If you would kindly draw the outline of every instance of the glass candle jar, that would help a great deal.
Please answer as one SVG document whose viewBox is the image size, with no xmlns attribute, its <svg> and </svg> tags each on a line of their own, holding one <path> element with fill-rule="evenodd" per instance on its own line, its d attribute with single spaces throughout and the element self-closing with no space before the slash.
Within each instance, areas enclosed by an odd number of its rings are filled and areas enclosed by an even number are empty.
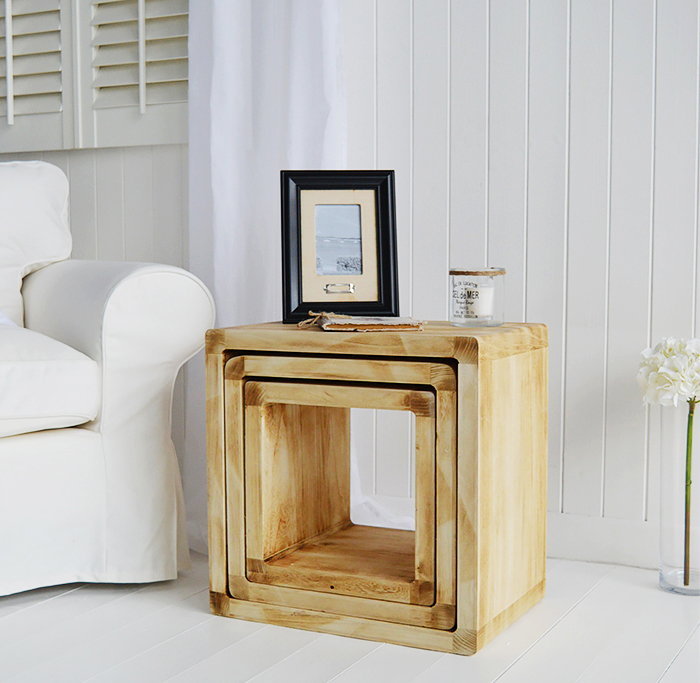
<svg viewBox="0 0 700 683">
<path fill-rule="evenodd" d="M 504 284 L 505 268 L 488 268 L 481 270 L 450 269 L 450 322 L 455 325 L 468 327 L 479 326 L 497 326 L 504 323 Z"/>
</svg>

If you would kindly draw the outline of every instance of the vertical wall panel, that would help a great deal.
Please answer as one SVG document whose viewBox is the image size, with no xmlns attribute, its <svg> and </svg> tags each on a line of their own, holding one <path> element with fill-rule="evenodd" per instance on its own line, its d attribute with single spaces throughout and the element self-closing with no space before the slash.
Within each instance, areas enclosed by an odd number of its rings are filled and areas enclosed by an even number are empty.
<svg viewBox="0 0 700 683">
<path fill-rule="evenodd" d="M 106 149 L 95 156 L 96 166 L 96 213 L 97 247 L 98 258 L 102 260 L 124 260 L 125 256 L 124 245 L 125 241 L 124 230 L 124 197 L 123 150 L 119 149 Z"/>
<path fill-rule="evenodd" d="M 405 0 L 378 0 L 376 8 L 376 164 L 378 169 L 395 169 L 396 187 L 396 219 L 399 274 L 399 301 L 402 314 L 408 315 L 410 311 L 412 226 L 411 221 L 411 148 L 412 114 L 411 103 L 412 81 L 412 3 Z M 410 464 L 412 459 L 410 425 L 405 415 L 380 410 L 376 415 L 377 491 L 380 495 L 407 496 L 410 492 Z"/>
<path fill-rule="evenodd" d="M 181 265 L 185 268 L 189 269 L 189 196 L 189 150 L 187 145 L 179 145 L 179 161 L 181 174 L 180 187 L 182 188 L 181 197 L 181 208 L 183 237 L 182 244 L 182 261 Z"/>
<path fill-rule="evenodd" d="M 694 301 L 695 239 L 697 138 L 698 36 L 698 3 L 687 0 L 663 0 L 658 3 L 657 16 L 656 67 L 656 105 L 652 271 L 651 345 L 657 344 L 663 337 L 687 337 L 693 334 L 692 318 Z M 651 407 L 649 428 L 648 497 L 647 519 L 658 520 L 658 480 L 660 440 L 658 407 Z"/>
<path fill-rule="evenodd" d="M 560 511 L 561 502 L 562 332 L 565 284 L 565 250 L 567 169 L 567 114 L 568 12 L 567 3 L 560 0 L 530 0 L 529 150 L 527 277 L 527 320 L 547 323 L 549 330 L 549 452 L 548 509 Z"/>
<path fill-rule="evenodd" d="M 450 164 L 450 266 L 457 268 L 482 267 L 486 265 L 487 176 L 488 106 L 488 62 L 485 58 L 488 48 L 489 14 L 489 0 L 475 0 L 471 2 L 452 2 L 451 19 Z"/>
<path fill-rule="evenodd" d="M 425 319 L 447 319 L 447 286 L 449 237 L 447 220 L 448 186 L 449 39 L 449 12 L 450 4 L 448 0 L 414 0 L 414 76 L 413 99 L 414 120 L 413 137 L 413 316 Z"/>
<path fill-rule="evenodd" d="M 697 47 L 698 4 L 685 0 L 667 0 L 658 4 L 657 41 L 656 142 L 653 278 L 652 340 L 655 344 L 663 337 L 687 337 L 693 333 L 691 320 L 694 282 L 697 139 Z"/>
<path fill-rule="evenodd" d="M 375 52 L 376 26 L 375 22 L 376 0 L 343 0 L 344 48 L 345 52 L 347 101 L 348 139 L 348 169 L 375 169 L 376 153 L 375 139 L 376 105 Z"/>
<path fill-rule="evenodd" d="M 640 360 L 634 350 L 641 351 L 647 345 L 650 271 L 651 190 L 654 30 L 654 0 L 615 0 L 613 19 L 614 30 L 613 57 L 611 191 L 608 328 L 606 402 L 604 516 L 641 520 L 645 515 L 646 443 L 645 435 L 646 413 L 635 377 Z"/>
<path fill-rule="evenodd" d="M 378 8 L 375 0 L 343 0 L 343 21 L 346 74 L 348 132 L 348 169 L 376 169 L 376 125 L 377 119 L 376 94 L 376 47 L 377 27 L 375 22 Z M 361 472 L 370 472 L 374 475 L 376 464 L 376 414 L 374 410 L 353 410 L 351 427 L 352 437 Z M 376 493 L 376 483 L 372 477 L 370 493 Z M 362 480 L 363 492 L 370 482 Z"/>
<path fill-rule="evenodd" d="M 610 43 L 610 0 L 573 0 L 571 13 L 569 207 L 566 369 L 563 508 L 565 512 L 596 516 L 601 513 L 602 493 L 605 341 L 606 335 L 609 126 Z"/>
<path fill-rule="evenodd" d="M 154 207 L 152 147 L 137 147 L 132 150 L 124 150 L 124 227 L 125 259 L 131 261 L 154 261 Z M 172 225 L 172 229 L 180 228 L 179 221 Z M 180 216 L 179 204 L 173 203 Z M 174 237 L 175 242 L 181 241 Z"/>
<path fill-rule="evenodd" d="M 180 266 L 183 258 L 183 215 L 181 210 L 183 194 L 187 191 L 182 185 L 182 176 L 179 165 L 180 152 L 177 146 L 158 146 L 153 148 L 153 175 L 159 182 L 153 185 L 153 204 L 154 220 L 153 227 L 154 257 L 157 262 Z"/>
<path fill-rule="evenodd" d="M 488 262 L 483 265 L 506 267 L 506 290 L 505 319 L 515 321 L 523 321 L 525 296 L 524 264 L 525 226 L 526 137 L 527 95 L 526 89 L 527 67 L 528 8 L 527 0 L 491 0 L 490 13 L 490 28 L 489 135 Z"/>
<path fill-rule="evenodd" d="M 411 200 L 412 112 L 411 102 L 412 84 L 412 3 L 405 0 L 378 0 L 376 21 L 377 51 L 376 82 L 377 168 L 395 170 L 396 180 L 396 217 L 399 276 L 399 301 L 402 315 L 410 315 L 411 269 Z"/>
<path fill-rule="evenodd" d="M 70 217 L 73 246 L 72 258 L 81 259 L 97 259 L 96 177 L 95 150 L 71 151 L 70 175 L 69 179 L 71 191 L 70 204 Z"/>
</svg>

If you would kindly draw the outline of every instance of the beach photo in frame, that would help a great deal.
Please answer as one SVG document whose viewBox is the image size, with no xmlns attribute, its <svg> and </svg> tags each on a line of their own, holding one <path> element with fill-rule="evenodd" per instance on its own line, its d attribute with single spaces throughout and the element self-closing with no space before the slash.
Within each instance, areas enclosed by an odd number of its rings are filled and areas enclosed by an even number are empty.
<svg viewBox="0 0 700 683">
<path fill-rule="evenodd" d="M 290 171 L 281 171 L 282 238 L 283 264 L 283 322 L 292 323 L 308 318 L 310 310 L 362 316 L 398 316 L 394 171 Z"/>
</svg>

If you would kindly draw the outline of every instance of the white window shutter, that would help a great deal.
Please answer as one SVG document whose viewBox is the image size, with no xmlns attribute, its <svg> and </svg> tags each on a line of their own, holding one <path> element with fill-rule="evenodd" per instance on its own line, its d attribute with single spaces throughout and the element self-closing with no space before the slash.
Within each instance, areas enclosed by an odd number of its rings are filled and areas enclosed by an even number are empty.
<svg viewBox="0 0 700 683">
<path fill-rule="evenodd" d="M 0 0 L 0 151 L 27 151 L 61 149 L 72 144 L 72 129 L 66 124 L 65 115 L 72 110 L 66 103 L 72 81 L 70 74 L 66 74 L 66 51 L 62 48 L 67 36 L 62 34 L 65 15 L 61 10 L 61 0 Z"/>
<path fill-rule="evenodd" d="M 187 143 L 188 16 L 188 0 L 0 0 L 0 152 Z"/>
<path fill-rule="evenodd" d="M 183 143 L 187 141 L 187 56 L 188 0 L 92 0 L 91 43 L 92 127 L 83 143 L 87 146 L 120 146 Z"/>
</svg>

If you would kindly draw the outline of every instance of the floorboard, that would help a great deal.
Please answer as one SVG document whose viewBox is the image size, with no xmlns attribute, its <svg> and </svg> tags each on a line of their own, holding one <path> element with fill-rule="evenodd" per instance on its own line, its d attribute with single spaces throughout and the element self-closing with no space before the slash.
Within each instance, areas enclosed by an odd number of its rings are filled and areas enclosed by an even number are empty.
<svg viewBox="0 0 700 683">
<path fill-rule="evenodd" d="M 661 678 L 659 683 L 687 683 L 700 680 L 700 626 L 698 626 L 688 640 L 681 649 Z"/>
<path fill-rule="evenodd" d="M 76 584 L 42 589 L 0 598 L 0 683 L 217 683 L 277 683 L 441 683 L 452 680 L 479 683 L 692 683 L 700 680 L 700 599 L 671 595 L 658 590 L 656 571 L 549 559 L 546 597 L 474 657 L 458 656 L 211 616 L 208 605 L 208 574 L 206 557 L 193 553 L 193 568 L 176 581 L 141 585 L 104 586 Z"/>
</svg>

